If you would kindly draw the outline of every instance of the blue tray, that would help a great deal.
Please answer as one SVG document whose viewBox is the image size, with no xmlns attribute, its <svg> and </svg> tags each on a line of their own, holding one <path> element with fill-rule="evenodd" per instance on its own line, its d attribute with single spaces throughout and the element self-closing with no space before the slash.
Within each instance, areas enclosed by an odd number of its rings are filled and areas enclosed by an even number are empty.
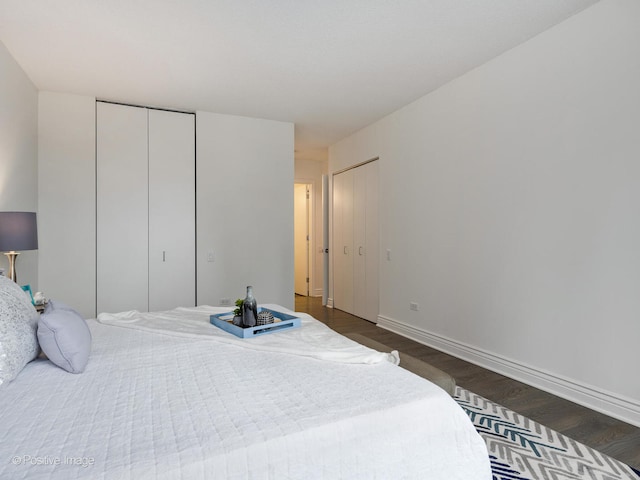
<svg viewBox="0 0 640 480">
<path fill-rule="evenodd" d="M 232 322 L 234 315 L 233 311 L 220 314 L 215 314 L 210 316 L 210 323 L 229 333 L 241 338 L 251 338 L 263 335 L 300 327 L 301 323 L 300 318 L 285 313 L 270 309 L 259 307 L 258 311 L 264 311 L 272 313 L 274 317 L 274 323 L 252 327 L 244 328 L 234 325 Z"/>
</svg>

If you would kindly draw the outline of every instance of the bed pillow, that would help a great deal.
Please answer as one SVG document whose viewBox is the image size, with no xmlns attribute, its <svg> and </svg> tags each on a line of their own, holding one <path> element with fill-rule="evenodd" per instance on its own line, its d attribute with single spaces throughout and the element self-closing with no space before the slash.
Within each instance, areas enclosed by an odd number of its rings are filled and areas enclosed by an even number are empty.
<svg viewBox="0 0 640 480">
<path fill-rule="evenodd" d="M 37 334 L 40 346 L 45 354 L 54 364 L 70 373 L 82 373 L 87 365 L 91 349 L 91 334 L 85 320 L 76 311 L 60 302 L 50 301 L 39 320 Z"/>
<path fill-rule="evenodd" d="M 0 276 L 0 387 L 6 384 L 15 378 L 29 361 L 34 359 L 38 353 L 38 345 L 36 327 L 39 315 L 23 291 L 15 282 L 4 276 Z"/>
</svg>

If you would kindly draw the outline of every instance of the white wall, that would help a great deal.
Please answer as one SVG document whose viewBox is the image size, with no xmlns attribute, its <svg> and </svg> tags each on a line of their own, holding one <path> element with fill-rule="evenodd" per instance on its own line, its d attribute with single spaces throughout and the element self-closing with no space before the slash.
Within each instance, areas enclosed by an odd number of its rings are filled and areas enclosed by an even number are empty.
<svg viewBox="0 0 640 480">
<path fill-rule="evenodd" d="M 244 296 L 246 285 L 253 283 L 257 300 L 293 308 L 293 124 L 197 112 L 197 162 L 198 304 L 218 304 L 221 298 L 237 299 Z M 95 314 L 95 99 L 90 97 L 44 92 L 40 96 L 40 179 L 41 251 L 40 282 L 46 295 L 68 303 L 88 317 Z M 208 251 L 214 251 L 215 262 L 208 262 Z"/>
<path fill-rule="evenodd" d="M 633 423 L 640 426 L 640 384 L 637 380 L 640 330 L 640 141 L 640 3 L 635 0 L 605 0 L 330 148 L 330 172 L 380 155 L 380 324 L 404 334 Z M 409 311 L 409 302 L 419 302 L 419 312 Z M 386 249 L 391 249 L 391 261 L 386 261 Z"/>
<path fill-rule="evenodd" d="M 96 316 L 96 200 L 95 155 L 96 109 L 95 98 L 89 97 L 48 92 L 39 92 L 38 169 L 39 187 L 39 286 L 47 297 L 59 300 L 70 305 L 88 319 Z"/>
<path fill-rule="evenodd" d="M 322 251 L 323 239 L 322 212 L 322 175 L 327 174 L 328 170 L 328 164 L 327 160 L 322 161 L 318 160 L 296 159 L 294 175 L 295 183 L 300 183 L 311 184 L 313 192 L 312 203 L 312 222 L 311 245 L 310 286 L 309 290 L 311 296 L 322 296 L 323 282 L 323 255 Z"/>
<path fill-rule="evenodd" d="M 293 309 L 294 283 L 293 248 L 293 233 L 294 135 L 293 124 L 266 120 L 201 112 L 196 112 L 197 155 L 197 300 L 198 304 L 220 305 L 220 299 L 230 299 L 232 303 L 238 298 L 244 298 L 246 285 L 253 285 L 255 296 L 259 303 L 277 303 Z M 208 261 L 209 253 L 213 254 L 213 262 Z"/>
<path fill-rule="evenodd" d="M 37 110 L 38 96 L 36 88 L 0 41 L 0 211 L 26 211 L 37 212 L 38 193 L 37 188 Z M 22 285 L 30 283 L 34 291 L 38 288 L 38 270 L 37 265 L 38 251 L 26 251 L 21 253 L 16 262 L 17 282 Z M 5 255 L 0 255 L 0 267 L 8 274 L 8 263 Z"/>
</svg>

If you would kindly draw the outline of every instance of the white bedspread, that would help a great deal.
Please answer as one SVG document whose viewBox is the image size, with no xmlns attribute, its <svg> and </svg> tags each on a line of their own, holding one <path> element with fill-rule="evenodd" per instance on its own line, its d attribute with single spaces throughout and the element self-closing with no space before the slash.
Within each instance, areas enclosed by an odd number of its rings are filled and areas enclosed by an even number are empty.
<svg viewBox="0 0 640 480">
<path fill-rule="evenodd" d="M 0 479 L 42 478 L 139 479 L 143 478 L 210 479 L 447 479 L 491 479 L 486 448 L 466 415 L 443 390 L 387 361 L 353 364 L 353 354 L 342 340 L 327 338 L 328 345 L 345 347 L 338 361 L 301 354 L 304 348 L 278 352 L 282 338 L 269 347 L 267 338 L 303 334 L 315 321 L 306 317 L 302 328 L 242 341 L 190 330 L 207 312 L 186 310 L 162 314 L 160 330 L 146 322 L 130 322 L 128 329 L 89 320 L 94 342 L 90 360 L 85 373 L 73 376 L 41 358 L 29 364 L 17 378 L 0 390 Z M 182 317 L 173 333 L 166 323 L 173 317 Z M 377 355 L 358 349 L 366 362 Z M 116 317 L 101 322 L 118 323 Z"/>
<path fill-rule="evenodd" d="M 103 324 L 148 331 L 165 335 L 206 339 L 258 350 L 285 353 L 311 357 L 319 359 L 347 363 L 359 363 L 370 364 L 388 361 L 399 365 L 398 352 L 384 353 L 370 349 L 339 335 L 324 324 L 305 313 L 295 313 L 301 319 L 301 327 L 277 334 L 270 334 L 247 339 L 238 338 L 210 324 L 210 315 L 230 312 L 228 308 L 202 306 L 190 308 L 178 308 L 172 311 L 143 313 L 136 311 L 130 311 L 113 314 L 103 313 L 98 316 L 98 321 Z M 279 305 L 262 305 L 267 308 L 285 313 L 295 314 Z"/>
</svg>

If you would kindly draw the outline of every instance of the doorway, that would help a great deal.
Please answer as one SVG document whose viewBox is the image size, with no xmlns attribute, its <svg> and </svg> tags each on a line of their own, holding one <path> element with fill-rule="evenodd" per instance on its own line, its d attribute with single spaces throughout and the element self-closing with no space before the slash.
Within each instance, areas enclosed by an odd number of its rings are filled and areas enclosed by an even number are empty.
<svg viewBox="0 0 640 480">
<path fill-rule="evenodd" d="M 294 188 L 294 289 L 296 295 L 309 296 L 309 280 L 311 276 L 310 246 L 311 230 L 310 216 L 311 207 L 310 202 L 312 191 L 312 184 L 299 183 L 295 183 Z"/>
</svg>

